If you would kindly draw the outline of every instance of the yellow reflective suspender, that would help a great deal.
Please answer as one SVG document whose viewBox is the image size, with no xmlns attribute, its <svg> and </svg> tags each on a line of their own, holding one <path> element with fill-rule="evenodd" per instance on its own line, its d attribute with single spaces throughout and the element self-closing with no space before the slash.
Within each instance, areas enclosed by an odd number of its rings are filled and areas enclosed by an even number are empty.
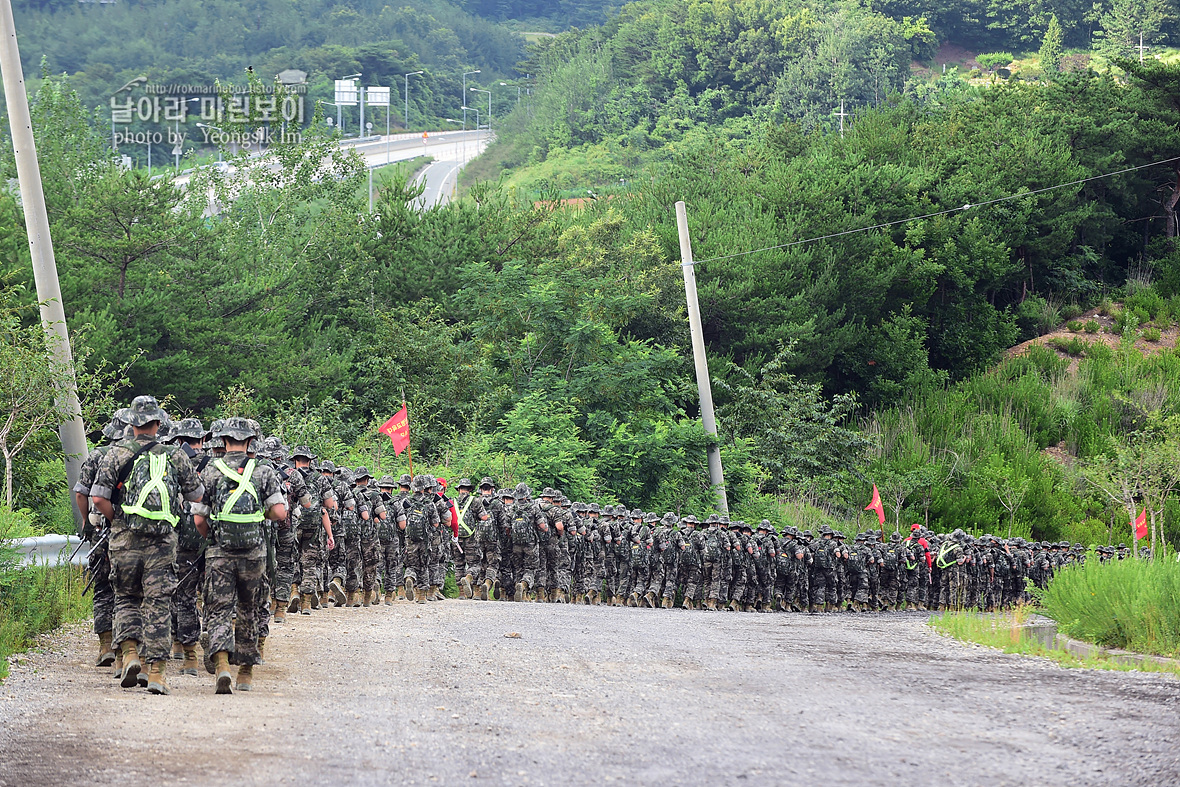
<svg viewBox="0 0 1180 787">
<path fill-rule="evenodd" d="M 158 454 L 148 452 L 149 468 L 149 481 L 140 491 L 136 502 L 132 505 L 121 505 L 124 515 L 134 514 L 150 520 L 161 521 L 167 521 L 174 528 L 179 522 L 179 517 L 172 513 L 169 494 L 164 480 L 166 475 L 168 462 L 168 453 L 162 452 Z M 158 491 L 160 498 L 161 509 L 156 512 L 145 507 L 146 500 L 152 491 Z"/>
<path fill-rule="evenodd" d="M 218 521 L 240 523 L 261 523 L 264 518 L 258 494 L 251 480 L 253 471 L 255 467 L 255 459 L 250 459 L 240 475 L 231 470 L 220 458 L 214 461 L 215 467 L 230 480 L 236 482 L 237 486 L 226 501 L 221 510 L 214 518 Z M 234 507 L 242 496 L 247 491 L 259 505 L 259 511 L 245 514 L 232 512 Z"/>
<path fill-rule="evenodd" d="M 466 524 L 466 514 L 475 500 L 475 495 L 470 495 L 468 501 L 459 513 L 459 519 L 458 524 L 462 531 L 465 538 L 473 535 L 475 531 Z"/>
</svg>

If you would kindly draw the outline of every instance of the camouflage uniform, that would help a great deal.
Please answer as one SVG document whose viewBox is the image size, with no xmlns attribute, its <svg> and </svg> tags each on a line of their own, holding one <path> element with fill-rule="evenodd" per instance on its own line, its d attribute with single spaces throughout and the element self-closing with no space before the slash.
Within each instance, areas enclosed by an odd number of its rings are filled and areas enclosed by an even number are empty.
<svg viewBox="0 0 1180 787">
<path fill-rule="evenodd" d="M 288 515 L 284 521 L 278 524 L 278 534 L 276 550 L 276 568 L 274 586 L 274 595 L 279 604 L 286 605 L 291 601 L 291 587 L 296 584 L 299 565 L 298 528 L 296 524 L 302 515 L 311 516 L 313 503 L 306 481 L 302 473 L 296 469 L 285 466 L 276 468 L 286 494 Z"/>
<path fill-rule="evenodd" d="M 100 636 L 112 631 L 115 605 L 115 592 L 111 580 L 111 567 L 109 555 L 109 541 L 110 523 L 97 510 L 89 499 L 99 466 L 103 458 L 114 446 L 125 428 L 121 421 L 113 421 L 104 428 L 104 434 L 113 442 L 95 448 L 88 455 L 81 468 L 78 481 L 73 491 L 86 497 L 86 521 L 83 532 L 83 539 L 94 545 L 88 556 L 88 567 L 93 577 L 92 585 L 93 631 Z"/>
<path fill-rule="evenodd" d="M 296 527 L 300 570 L 302 574 L 298 592 L 304 601 L 310 600 L 310 605 L 318 607 L 320 602 L 319 593 L 324 583 L 323 550 L 327 535 L 323 523 L 323 517 L 328 503 L 336 500 L 335 489 L 323 474 L 309 467 L 296 468 L 305 481 L 307 494 L 311 504 L 310 508 L 300 510 Z M 305 446 L 292 451 L 292 460 L 303 458 L 310 460 L 316 458 Z M 308 613 L 307 604 L 300 611 Z"/>
<path fill-rule="evenodd" d="M 202 475 L 206 491 L 203 504 L 210 510 L 210 544 L 206 554 L 206 577 L 204 591 L 204 649 L 207 654 L 230 653 L 231 662 L 245 666 L 259 664 L 259 598 L 263 596 L 267 554 L 263 524 L 264 515 L 276 506 L 286 506 L 286 496 L 276 471 L 239 451 L 231 451 L 205 468 Z M 238 494 L 246 469 L 253 489 Z M 228 418 L 224 430 L 234 430 L 243 419 Z M 231 516 L 248 517 L 257 516 L 256 522 L 233 522 Z M 241 431 L 229 434 L 235 439 L 241 439 Z M 227 468 L 234 479 L 225 473 Z"/>
<path fill-rule="evenodd" d="M 413 480 L 413 494 L 402 502 L 403 511 L 400 515 L 399 528 L 406 531 L 404 579 L 407 598 L 422 593 L 420 600 L 425 600 L 425 591 L 429 584 L 431 532 L 437 532 L 440 525 L 439 515 L 434 494 L 430 491 L 427 476 L 418 475 Z"/>
<path fill-rule="evenodd" d="M 403 575 L 401 542 L 398 537 L 397 516 L 402 509 L 400 503 L 401 498 L 397 497 L 396 484 L 392 476 L 385 475 L 378 482 L 380 497 L 387 513 L 386 519 L 378 522 L 378 570 L 379 578 L 386 596 L 386 603 L 392 603 L 393 598 L 401 584 Z"/>
<path fill-rule="evenodd" d="M 695 526 L 698 524 L 696 516 L 688 515 L 684 520 L 686 529 L 678 543 L 681 552 L 677 561 L 678 569 L 677 584 L 683 587 L 683 606 L 690 608 L 702 600 L 702 556 L 704 549 L 704 534 Z"/>
<path fill-rule="evenodd" d="M 529 592 L 536 586 L 539 563 L 539 533 L 548 531 L 548 525 L 544 516 L 530 500 L 527 486 L 521 484 L 513 494 L 513 501 L 510 508 L 505 505 L 505 516 L 508 522 L 512 546 L 511 559 L 516 590 L 516 601 L 524 601 L 524 594 Z M 507 493 L 503 493 L 506 501 Z"/>
<path fill-rule="evenodd" d="M 134 513 L 132 509 L 158 511 L 178 522 L 183 511 L 182 498 L 194 503 L 193 514 L 204 514 L 199 502 L 205 490 L 188 457 L 177 447 L 157 444 L 141 453 L 133 464 L 132 457 L 157 439 L 145 434 L 126 439 L 111 447 L 101 459 L 90 492 L 93 498 L 111 500 L 117 516 L 111 524 L 109 550 L 115 598 L 113 622 L 115 647 L 131 640 L 140 643 L 140 657 L 148 664 L 167 659 L 172 646 L 171 604 L 176 582 L 174 563 L 176 554 L 176 533 L 171 522 Z M 137 397 L 128 416 L 129 422 L 138 427 L 162 419 L 163 413 L 151 397 Z M 150 479 L 150 465 L 162 466 L 168 506 L 164 506 L 160 493 Z M 128 465 L 131 469 L 124 488 L 120 486 L 120 477 Z"/>
</svg>

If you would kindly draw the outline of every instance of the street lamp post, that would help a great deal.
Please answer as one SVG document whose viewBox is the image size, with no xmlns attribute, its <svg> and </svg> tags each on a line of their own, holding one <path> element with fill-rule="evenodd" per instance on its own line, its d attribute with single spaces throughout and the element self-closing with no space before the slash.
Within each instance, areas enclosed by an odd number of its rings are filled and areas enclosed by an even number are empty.
<svg viewBox="0 0 1180 787">
<path fill-rule="evenodd" d="M 489 139 L 490 137 L 492 118 L 492 94 L 490 90 L 484 90 L 472 87 L 469 91 L 485 93 L 488 95 L 489 106 L 488 111 L 489 120 L 487 126 L 489 133 Z"/>
<path fill-rule="evenodd" d="M 519 84 L 516 85 L 517 89 L 517 104 L 519 105 L 520 100 L 521 96 L 521 88 Z M 499 86 L 507 86 L 511 87 L 513 85 L 509 85 L 509 83 L 501 81 Z"/>
<path fill-rule="evenodd" d="M 466 113 L 467 107 L 465 106 L 466 101 L 467 85 L 466 76 L 474 74 L 480 74 L 482 70 L 474 70 L 476 71 L 466 72 L 463 75 L 463 93 L 461 102 L 464 106 L 461 108 L 464 110 L 463 125 L 463 130 L 466 131 L 466 120 L 467 122 Z"/>
<path fill-rule="evenodd" d="M 424 71 L 420 70 L 418 71 L 404 74 L 404 114 L 406 130 L 409 131 L 408 106 L 408 77 L 414 75 L 420 75 L 424 73 Z"/>
<path fill-rule="evenodd" d="M 220 128 L 209 124 L 197 123 L 198 128 L 206 128 L 221 133 L 226 133 Z M 218 157 L 218 163 L 222 163 L 222 154 L 220 145 L 217 145 Z"/>
<path fill-rule="evenodd" d="M 478 133 L 480 126 L 480 113 L 478 109 L 474 108 L 465 107 L 462 108 L 466 111 L 472 111 L 476 113 L 477 117 L 477 129 L 476 127 L 477 135 L 477 153 L 478 151 Z"/>
<path fill-rule="evenodd" d="M 179 116 L 175 121 L 174 144 L 174 150 L 175 166 L 179 174 L 179 161 L 181 149 L 181 144 L 179 136 Z M 201 98 L 189 98 L 185 103 L 199 102 Z"/>
<path fill-rule="evenodd" d="M 462 149 L 461 159 L 465 162 L 466 160 L 465 150 L 466 146 L 466 136 L 467 135 L 463 134 L 461 143 Z M 448 118 L 444 121 L 448 123 L 459 124 L 463 122 L 456 119 L 450 119 Z"/>
</svg>

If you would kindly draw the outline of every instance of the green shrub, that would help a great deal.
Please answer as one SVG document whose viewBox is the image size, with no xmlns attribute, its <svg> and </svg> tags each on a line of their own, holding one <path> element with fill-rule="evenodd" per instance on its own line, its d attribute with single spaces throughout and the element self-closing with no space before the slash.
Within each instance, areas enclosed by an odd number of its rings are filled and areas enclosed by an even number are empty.
<svg viewBox="0 0 1180 787">
<path fill-rule="evenodd" d="M 1073 319 L 1067 322 L 1067 328 L 1071 331 L 1076 333 L 1081 332 L 1084 328 L 1084 324 L 1081 320 Z"/>
<path fill-rule="evenodd" d="M 1141 334 L 1146 341 L 1154 343 L 1160 341 L 1162 335 L 1159 328 L 1152 327 L 1150 328 L 1145 328 Z"/>
<path fill-rule="evenodd" d="M 1090 344 L 1079 337 L 1051 337 L 1047 342 L 1052 347 L 1073 357 L 1084 357 Z"/>
<path fill-rule="evenodd" d="M 1114 307 L 1113 302 L 1108 298 L 1104 298 L 1099 302 L 1098 309 L 1098 313 L 1102 316 L 1111 316 L 1116 311 L 1116 307 Z"/>
<path fill-rule="evenodd" d="M 1058 573 L 1043 593 L 1042 601 L 1046 614 L 1057 621 L 1062 632 L 1072 637 L 1100 645 L 1168 656 L 1180 655 L 1180 563 L 1167 559 L 1152 561 L 1132 559 L 1104 564 L 1089 558 L 1084 565 L 1067 567 Z"/>
<path fill-rule="evenodd" d="M 1083 312 L 1082 307 L 1075 303 L 1070 303 L 1060 307 L 1061 318 L 1068 321 L 1073 320 L 1081 316 Z"/>
<path fill-rule="evenodd" d="M 1101 327 L 1099 321 L 1092 319 L 1085 321 L 1083 328 L 1086 333 L 1090 334 L 1094 334 L 1098 333 Z"/>
<path fill-rule="evenodd" d="M 86 581 L 77 569 L 64 567 L 46 568 L 31 567 L 22 570 L 10 569 L 0 572 L 0 679 L 7 675 L 9 655 L 27 650 L 35 637 L 68 622 L 84 620 L 91 613 L 88 598 L 81 595 Z"/>
</svg>

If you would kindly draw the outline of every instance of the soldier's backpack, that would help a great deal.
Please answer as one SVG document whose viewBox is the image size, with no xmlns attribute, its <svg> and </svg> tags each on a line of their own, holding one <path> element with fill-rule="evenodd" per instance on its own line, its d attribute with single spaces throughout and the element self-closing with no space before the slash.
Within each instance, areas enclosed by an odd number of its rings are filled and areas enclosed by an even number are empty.
<svg viewBox="0 0 1180 787">
<path fill-rule="evenodd" d="M 896 571 L 899 565 L 899 557 L 897 547 L 890 545 L 885 551 L 883 560 L 885 571 Z"/>
<path fill-rule="evenodd" d="M 537 531 L 532 519 L 527 513 L 527 509 L 519 506 L 514 506 L 511 515 L 511 531 L 514 542 L 530 544 L 537 540 Z"/>
<path fill-rule="evenodd" d="M 416 495 L 407 500 L 405 509 L 406 513 L 406 526 L 405 530 L 407 541 L 420 542 L 427 540 L 428 514 L 428 508 L 434 505 L 432 501 L 420 495 Z"/>
<path fill-rule="evenodd" d="M 705 551 L 704 558 L 708 561 L 716 561 L 721 559 L 721 531 L 717 528 L 711 528 L 706 532 L 705 543 Z"/>
<path fill-rule="evenodd" d="M 232 469 L 221 459 L 216 459 L 213 466 L 230 482 L 229 494 L 219 511 L 212 514 L 217 543 L 220 547 L 227 550 L 246 550 L 256 548 L 263 544 L 263 526 L 264 516 L 258 492 L 252 482 L 252 476 L 256 463 L 254 459 L 249 459 L 240 473 Z"/>
<path fill-rule="evenodd" d="M 178 513 L 180 493 L 175 477 L 169 467 L 169 455 L 166 449 L 152 442 L 140 448 L 123 468 L 118 485 L 121 489 L 121 509 L 127 526 L 132 531 L 149 535 L 164 535 L 179 523 Z"/>
</svg>

